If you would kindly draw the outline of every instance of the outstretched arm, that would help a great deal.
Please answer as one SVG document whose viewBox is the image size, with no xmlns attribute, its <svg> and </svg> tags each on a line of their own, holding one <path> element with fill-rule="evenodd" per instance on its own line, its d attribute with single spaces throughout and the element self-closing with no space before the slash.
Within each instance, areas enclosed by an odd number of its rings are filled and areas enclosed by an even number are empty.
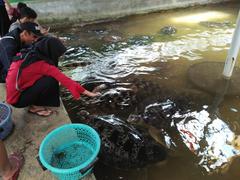
<svg viewBox="0 0 240 180">
<path fill-rule="evenodd" d="M 87 95 L 85 96 L 93 97 L 101 95 L 102 94 L 98 92 L 94 93 L 96 92 L 91 92 L 87 90 L 86 90 L 81 94 Z"/>
<path fill-rule="evenodd" d="M 50 76 L 54 78 L 60 82 L 60 84 L 61 84 L 67 88 L 71 93 L 75 99 L 79 99 L 80 98 L 80 94 L 84 94 L 84 95 L 92 97 L 99 96 L 100 94 L 99 92 L 95 93 L 91 92 L 87 90 L 79 84 L 71 79 L 65 75 L 56 67 L 52 65 L 46 64 L 48 63 L 43 63 L 41 68 L 40 68 L 43 74 L 46 75 Z"/>
</svg>

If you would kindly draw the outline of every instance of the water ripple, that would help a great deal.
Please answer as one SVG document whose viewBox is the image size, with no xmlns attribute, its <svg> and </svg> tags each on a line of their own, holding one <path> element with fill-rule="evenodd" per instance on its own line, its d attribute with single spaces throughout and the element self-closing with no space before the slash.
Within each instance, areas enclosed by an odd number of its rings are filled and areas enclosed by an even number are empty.
<svg viewBox="0 0 240 180">
<path fill-rule="evenodd" d="M 198 60 L 203 58 L 203 52 L 211 50 L 216 51 L 226 50 L 228 45 L 231 41 L 233 29 L 220 29 L 213 31 L 206 31 L 180 36 L 178 39 L 166 42 L 149 42 L 149 44 L 143 43 L 128 44 L 128 46 L 123 47 L 120 49 L 100 53 L 92 50 L 87 47 L 72 48 L 68 50 L 65 61 L 85 61 L 90 61 L 93 63 L 91 65 L 89 62 L 87 67 L 77 67 L 72 70 L 72 77 L 76 80 L 81 80 L 89 76 L 94 77 L 106 79 L 114 79 L 120 77 L 125 77 L 131 74 L 147 74 L 156 70 L 155 65 L 151 65 L 151 63 L 158 62 L 166 62 L 174 60 L 186 59 L 190 61 Z"/>
</svg>

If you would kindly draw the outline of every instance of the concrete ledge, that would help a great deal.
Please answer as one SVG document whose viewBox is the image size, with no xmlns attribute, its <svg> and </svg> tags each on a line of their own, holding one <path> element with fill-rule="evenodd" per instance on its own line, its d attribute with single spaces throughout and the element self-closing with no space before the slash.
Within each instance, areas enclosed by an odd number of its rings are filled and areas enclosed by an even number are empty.
<svg viewBox="0 0 240 180">
<path fill-rule="evenodd" d="M 237 0 L 130 0 L 100 0 L 67 0 L 69 1 L 61 0 L 36 0 L 28 2 L 29 6 L 35 9 L 39 15 L 39 19 L 42 21 L 55 23 L 61 21 L 64 25 L 70 21 L 81 22 L 98 21 L 104 19 L 115 19 L 121 17 L 130 15 L 147 13 L 170 9 L 187 7 L 196 5 L 200 5 L 234 1 Z"/>
<path fill-rule="evenodd" d="M 38 155 L 38 149 L 41 142 L 48 133 L 55 128 L 67 123 L 71 123 L 68 115 L 62 103 L 60 107 L 55 109 L 56 113 L 48 117 L 40 117 L 36 115 L 28 113 L 26 109 L 13 108 L 13 112 L 12 117 L 15 124 L 15 128 L 12 135 L 7 138 L 4 142 L 6 146 L 9 154 L 10 153 L 17 150 L 21 150 L 23 152 L 25 159 L 25 164 L 20 174 L 19 179 L 22 180 L 27 180 L 31 179 L 38 180 L 51 180 L 55 179 L 52 174 L 48 171 L 43 171 L 36 158 Z M 0 101 L 5 101 L 5 84 L 0 84 Z M 95 178 L 93 174 L 83 179 L 86 180 L 94 180 Z"/>
</svg>

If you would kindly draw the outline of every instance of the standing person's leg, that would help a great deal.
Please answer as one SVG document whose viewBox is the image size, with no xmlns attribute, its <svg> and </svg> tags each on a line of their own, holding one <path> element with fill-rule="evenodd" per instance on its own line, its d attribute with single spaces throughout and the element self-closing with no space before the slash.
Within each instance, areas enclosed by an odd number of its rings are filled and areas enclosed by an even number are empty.
<svg viewBox="0 0 240 180">
<path fill-rule="evenodd" d="M 49 106 L 56 107 L 60 106 L 59 91 L 59 86 L 58 82 L 54 78 L 45 76 L 40 79 L 31 87 L 30 87 L 22 92 L 20 97 L 18 101 L 14 106 L 20 108 L 30 106 L 29 111 L 30 112 L 35 113 L 39 115 L 46 116 L 50 115 L 52 113 L 51 111 L 46 109 L 45 106 Z"/>
<path fill-rule="evenodd" d="M 5 83 L 6 75 L 7 77 L 7 72 L 10 66 L 10 62 L 5 49 L 4 46 L 4 44 L 1 40 L 0 43 L 0 79 L 2 83 Z"/>
<path fill-rule="evenodd" d="M 12 167 L 9 161 L 8 157 L 7 152 L 4 145 L 2 141 L 0 139 L 0 174 L 3 175 L 7 172 L 12 169 Z"/>
<path fill-rule="evenodd" d="M 0 175 L 2 176 L 3 180 L 16 179 L 18 178 L 19 172 L 23 165 L 24 161 L 24 159 L 22 155 L 18 153 L 14 153 L 12 154 L 8 157 L 6 149 L 1 139 L 0 141 Z"/>
<path fill-rule="evenodd" d="M 3 74 L 2 70 L 3 72 L 3 67 L 0 61 L 0 83 L 5 83 L 5 79 L 4 79 L 2 74 Z"/>
<path fill-rule="evenodd" d="M 10 22 L 6 9 L 4 5 L 0 5 L 0 36 L 3 37 L 8 31 L 10 26 Z"/>
</svg>

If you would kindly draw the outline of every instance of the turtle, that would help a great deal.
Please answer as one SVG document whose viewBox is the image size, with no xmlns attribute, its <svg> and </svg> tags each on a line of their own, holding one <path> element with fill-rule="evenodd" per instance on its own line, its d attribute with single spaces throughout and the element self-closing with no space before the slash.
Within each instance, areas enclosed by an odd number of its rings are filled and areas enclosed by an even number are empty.
<svg viewBox="0 0 240 180">
<path fill-rule="evenodd" d="M 151 104 L 146 105 L 145 109 L 140 113 L 138 109 L 138 114 L 130 114 L 126 121 L 130 123 L 131 124 L 137 126 L 141 126 L 145 127 L 148 131 L 149 134 L 155 141 L 169 149 L 169 150 L 174 151 L 174 148 L 177 146 L 175 141 L 171 138 L 169 134 L 173 135 L 172 133 L 176 134 L 177 130 L 176 127 L 171 123 L 174 123 L 171 118 L 171 115 L 175 114 L 177 110 L 176 104 L 172 101 L 168 99 L 164 101 L 156 101 Z M 169 140 L 167 143 L 166 138 L 166 137 L 170 137 Z"/>
<path fill-rule="evenodd" d="M 95 98 L 83 97 L 78 101 L 78 105 L 76 105 L 76 109 L 79 106 L 83 107 L 89 111 L 98 109 L 104 114 L 110 114 L 114 113 L 117 114 L 121 114 L 122 111 L 125 114 L 127 114 L 134 110 L 138 102 L 141 102 L 143 98 L 151 96 L 151 95 L 159 93 L 159 88 L 152 83 L 144 80 L 135 79 L 124 81 L 117 80 L 113 82 L 109 82 L 101 80 L 95 79 L 90 79 L 85 81 L 87 82 L 81 84 L 90 91 L 97 92 L 101 92 L 101 95 Z M 64 101 L 65 99 L 66 95 L 64 95 Z"/>
<path fill-rule="evenodd" d="M 183 142 L 177 126 L 178 123 L 185 119 L 186 124 L 189 118 L 191 121 L 191 114 L 187 118 L 183 115 L 196 111 L 200 111 L 204 105 L 207 107 L 211 100 L 210 95 L 206 94 L 202 94 L 201 92 L 193 90 L 187 90 L 189 91 L 181 94 L 177 93 L 169 93 L 169 95 L 160 91 L 159 94 L 161 96 L 154 96 L 144 99 L 141 104 L 139 104 L 134 113 L 130 114 L 127 120 L 130 124 L 139 126 L 143 126 L 148 129 L 149 134 L 159 143 L 163 145 L 171 150 L 171 152 L 176 150 L 179 147 L 184 150 L 189 151 L 185 144 Z"/>
<path fill-rule="evenodd" d="M 71 94 L 63 89 L 61 91 L 62 96 L 64 105 L 65 105 L 70 117 L 73 123 L 76 119 L 76 115 L 78 116 L 80 110 L 86 110 L 93 114 L 100 114 L 98 115 L 107 114 L 117 114 L 115 115 L 123 114 L 127 114 L 134 110 L 136 103 L 137 103 L 136 98 L 136 94 L 132 88 L 130 88 L 129 83 L 113 82 L 107 82 L 100 80 L 91 80 L 86 83 L 82 83 L 83 86 L 90 91 L 97 92 L 97 91 L 101 93 L 101 95 L 97 97 L 91 98 L 84 96 L 82 96 L 80 100 L 76 101 L 73 100 Z"/>
<path fill-rule="evenodd" d="M 171 35 L 176 33 L 177 31 L 177 29 L 175 27 L 171 26 L 164 26 L 164 27 L 160 29 L 159 34 L 167 35 Z"/>
<path fill-rule="evenodd" d="M 90 90 L 94 92 L 99 92 L 101 93 L 100 97 L 83 99 L 86 103 L 86 107 L 89 108 L 93 108 L 95 109 L 96 107 L 105 113 L 113 113 L 113 112 L 117 113 L 117 111 L 125 110 L 130 107 L 135 105 L 136 103 L 136 94 L 132 88 L 129 83 L 113 82 L 103 82 L 99 81 L 101 82 L 89 82 L 83 85 L 85 88 Z"/>
<path fill-rule="evenodd" d="M 240 155 L 239 147 L 240 141 L 239 135 L 234 135 L 234 132 L 230 129 L 228 124 L 224 121 L 218 113 L 212 114 L 211 110 L 214 105 L 210 102 L 214 99 L 209 95 L 202 94 L 201 96 L 195 91 L 191 91 L 185 94 L 176 94 L 176 96 L 166 97 L 158 99 L 153 98 L 142 104 L 143 107 L 139 108 L 137 114 L 131 114 L 127 121 L 131 124 L 143 125 L 148 128 L 149 134 L 160 144 L 170 149 L 168 155 L 175 155 L 182 154 L 184 152 L 192 155 L 193 161 L 198 161 L 197 163 L 202 170 L 206 172 L 225 172 L 231 163 L 232 159 Z M 170 139 L 170 143 L 165 140 L 166 133 Z"/>
<path fill-rule="evenodd" d="M 152 163 L 155 163 L 166 160 L 167 156 L 167 152 L 164 146 L 157 143 L 142 129 L 137 129 L 131 125 L 124 121 L 114 115 L 107 115 L 101 116 L 91 115 L 86 111 L 81 111 L 81 121 L 92 127 L 97 131 L 100 136 L 101 140 L 100 161 L 107 165 L 110 165 L 115 168 L 123 169 L 136 168 L 140 168 Z"/>
</svg>

